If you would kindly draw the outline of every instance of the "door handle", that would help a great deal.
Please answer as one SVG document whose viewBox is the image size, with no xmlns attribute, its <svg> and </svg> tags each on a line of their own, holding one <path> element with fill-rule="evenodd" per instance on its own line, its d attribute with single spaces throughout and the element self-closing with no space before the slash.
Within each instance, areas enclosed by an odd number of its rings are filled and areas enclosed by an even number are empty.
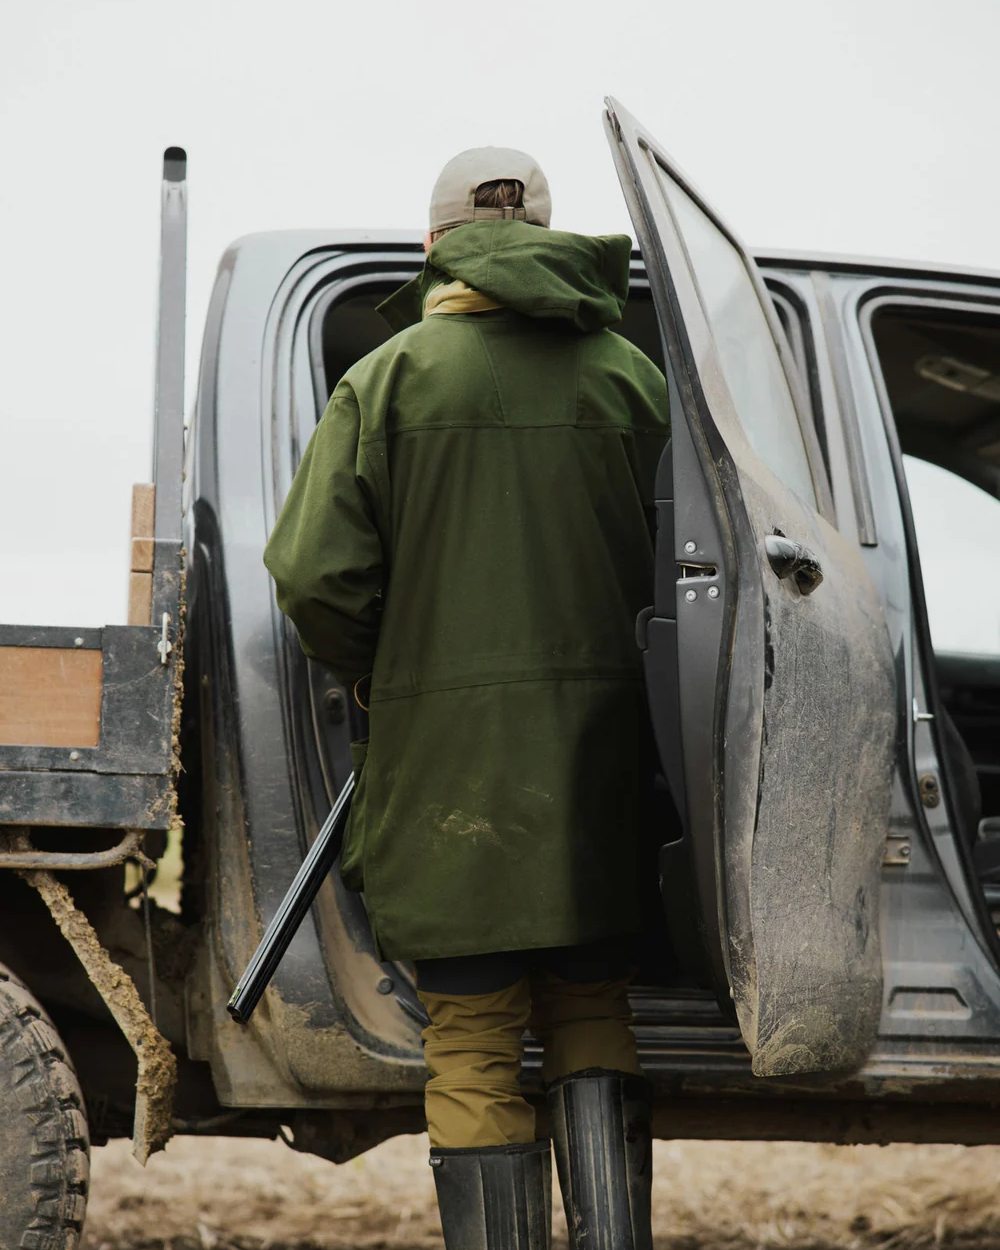
<svg viewBox="0 0 1000 1250">
<path fill-rule="evenodd" d="M 775 574 L 781 579 L 793 577 L 802 595 L 811 594 L 823 581 L 823 571 L 816 556 L 806 547 L 779 534 L 772 534 L 765 537 L 765 549 L 768 560 Z"/>
</svg>

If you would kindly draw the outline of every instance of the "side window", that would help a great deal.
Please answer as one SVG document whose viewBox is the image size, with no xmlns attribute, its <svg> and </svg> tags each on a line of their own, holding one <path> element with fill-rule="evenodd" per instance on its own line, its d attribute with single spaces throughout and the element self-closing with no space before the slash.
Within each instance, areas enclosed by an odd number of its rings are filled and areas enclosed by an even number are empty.
<svg viewBox="0 0 1000 1250">
<path fill-rule="evenodd" d="M 903 455 L 907 484 L 913 514 L 934 651 L 1000 655 L 1000 579 L 995 575 L 1000 544 L 1000 500 L 951 471 L 910 455 Z"/>
<path fill-rule="evenodd" d="M 702 305 L 712 333 L 725 381 L 752 447 L 778 478 L 815 508 L 816 497 L 807 454 L 789 384 L 774 347 L 774 337 L 757 293 L 748 281 L 746 269 L 738 250 L 694 201 L 663 175 L 654 161 L 663 191 L 686 249 Z"/>
</svg>

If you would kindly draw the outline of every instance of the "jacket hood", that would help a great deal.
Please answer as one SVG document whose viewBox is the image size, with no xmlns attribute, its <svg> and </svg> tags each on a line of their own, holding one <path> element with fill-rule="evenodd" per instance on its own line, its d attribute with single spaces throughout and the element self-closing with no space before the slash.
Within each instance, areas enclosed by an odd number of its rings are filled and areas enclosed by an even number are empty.
<svg viewBox="0 0 1000 1250">
<path fill-rule="evenodd" d="M 379 310 L 395 331 L 420 321 L 425 296 L 435 283 L 457 278 L 520 315 L 563 321 L 584 333 L 600 329 L 620 321 L 628 292 L 631 240 L 626 235 L 588 236 L 553 230 L 523 222 L 502 220 L 470 223 L 449 231 L 431 247 L 423 271 L 380 305 Z"/>
</svg>

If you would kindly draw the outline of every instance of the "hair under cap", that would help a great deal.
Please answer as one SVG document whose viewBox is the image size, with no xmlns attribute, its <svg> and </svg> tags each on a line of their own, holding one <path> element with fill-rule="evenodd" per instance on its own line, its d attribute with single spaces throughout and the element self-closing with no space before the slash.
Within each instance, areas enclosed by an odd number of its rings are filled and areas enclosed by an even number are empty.
<svg viewBox="0 0 1000 1250">
<path fill-rule="evenodd" d="M 538 164 L 531 156 L 518 150 L 495 147 L 480 147 L 461 152 L 445 165 L 434 186 L 430 204 L 429 225 L 433 233 L 478 220 L 517 219 L 548 228 L 551 216 L 551 200 L 547 181 Z M 513 208 L 491 207 L 475 207 L 476 189 L 485 183 L 500 180 L 519 181 L 523 187 L 523 207 Z"/>
</svg>

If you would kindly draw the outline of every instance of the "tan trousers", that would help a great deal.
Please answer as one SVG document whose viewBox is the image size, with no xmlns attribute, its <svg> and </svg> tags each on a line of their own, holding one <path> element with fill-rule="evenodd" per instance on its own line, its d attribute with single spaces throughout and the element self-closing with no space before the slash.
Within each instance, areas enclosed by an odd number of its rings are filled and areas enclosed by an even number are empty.
<svg viewBox="0 0 1000 1250">
<path fill-rule="evenodd" d="M 547 1083 L 580 1070 L 599 1068 L 640 1073 L 627 995 L 628 979 L 581 983 L 568 982 L 546 971 L 522 978 L 504 989 L 480 994 L 448 994 L 418 991 L 431 1021 L 423 1033 L 425 1060 L 431 1076 L 425 1090 L 425 1106 L 431 1145 L 444 1148 L 523 1144 L 535 1141 L 535 1111 L 519 1091 L 524 1031 L 529 1026 L 544 1046 L 543 1077 Z"/>
</svg>

